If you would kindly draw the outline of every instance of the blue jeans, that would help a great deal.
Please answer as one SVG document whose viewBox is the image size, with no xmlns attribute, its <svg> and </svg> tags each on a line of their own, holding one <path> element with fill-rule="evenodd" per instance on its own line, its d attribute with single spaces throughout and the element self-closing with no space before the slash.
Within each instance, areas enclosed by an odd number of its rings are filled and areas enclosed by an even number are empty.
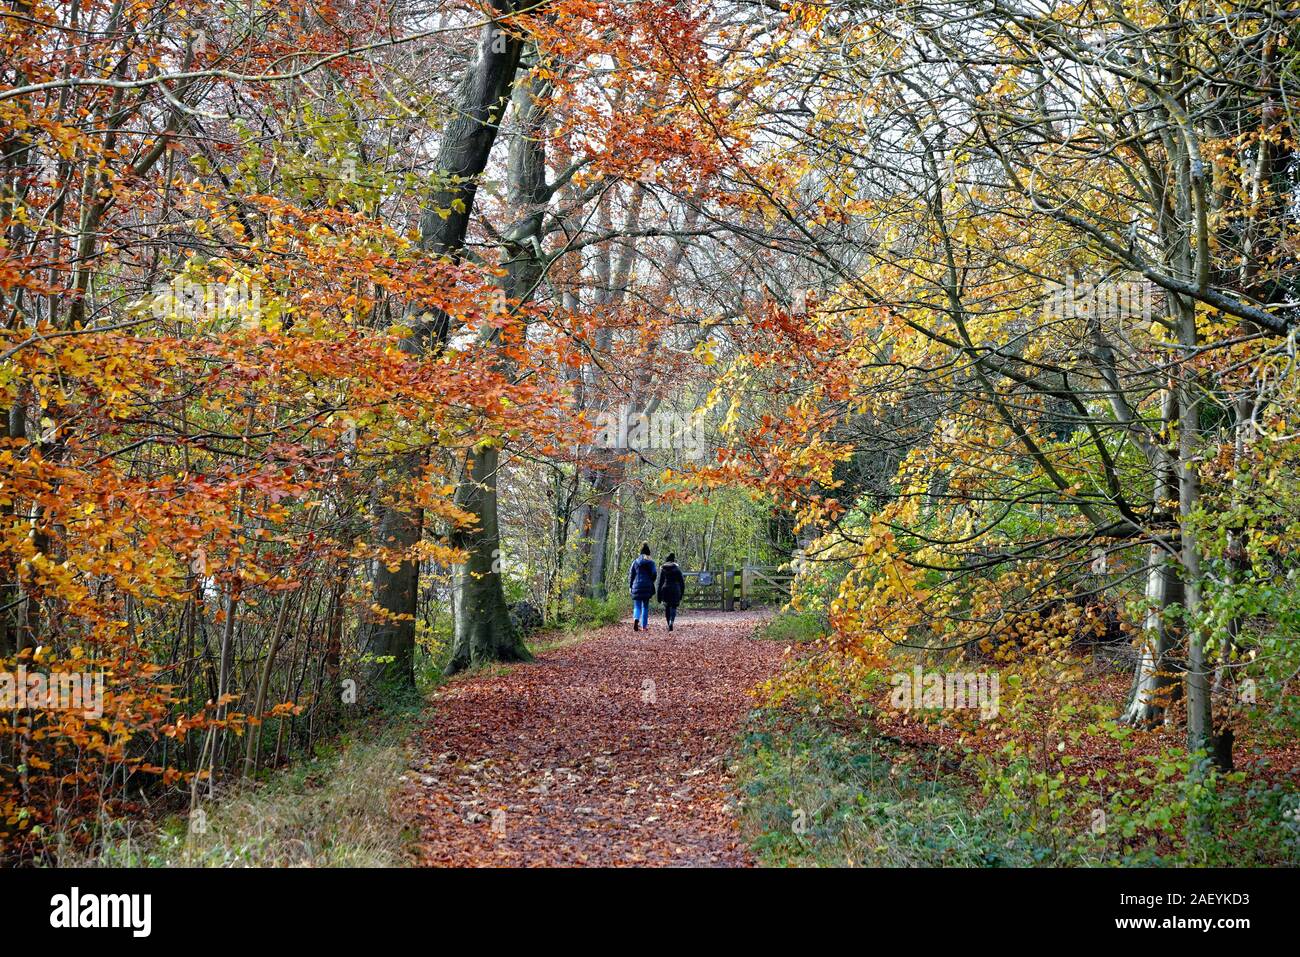
<svg viewBox="0 0 1300 957">
<path fill-rule="evenodd" d="M 648 627 L 649 605 L 649 599 L 634 599 L 633 603 L 634 607 L 634 621 L 639 623 L 643 628 Z"/>
</svg>

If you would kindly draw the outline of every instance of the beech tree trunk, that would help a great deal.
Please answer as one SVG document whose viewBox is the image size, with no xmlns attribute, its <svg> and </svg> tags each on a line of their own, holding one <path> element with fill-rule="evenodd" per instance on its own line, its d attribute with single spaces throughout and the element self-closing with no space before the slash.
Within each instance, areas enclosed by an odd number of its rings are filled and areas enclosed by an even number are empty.
<svg viewBox="0 0 1300 957">
<path fill-rule="evenodd" d="M 477 53 L 457 88 L 452 115 L 441 141 L 438 160 L 439 187 L 431 197 L 421 220 L 421 248 L 452 258 L 461 256 L 480 174 L 485 170 L 518 67 L 523 42 L 493 20 L 482 27 Z M 382 566 L 374 578 L 374 600 L 381 610 L 379 619 L 370 625 L 364 646 L 371 659 L 379 659 L 371 669 L 370 682 L 385 694 L 414 691 L 415 622 L 418 594 L 418 563 L 407 557 L 391 569 Z M 419 541 L 423 528 L 422 510 L 404 505 L 398 493 L 394 500 L 382 504 L 378 530 L 379 542 L 392 550 L 409 552 Z M 410 352 L 441 349 L 450 335 L 450 317 L 440 312 L 421 317 L 401 347 Z M 413 453 L 398 462 L 397 474 L 408 481 L 419 476 L 424 457 Z M 512 13 L 516 0 L 491 0 L 491 9 L 500 14 Z M 470 555 L 473 568 L 492 563 L 492 555 Z M 472 544 L 486 543 L 486 536 L 480 536 Z M 479 607 L 472 600 L 466 607 Z"/>
<path fill-rule="evenodd" d="M 494 444 L 471 451 L 456 496 L 457 505 L 476 517 L 475 527 L 453 529 L 450 542 L 467 553 L 467 562 L 453 570 L 454 636 L 448 674 L 488 662 L 531 660 L 531 656 L 512 623 L 503 590 L 498 511 L 500 448 Z M 549 194 L 545 177 L 544 127 L 548 83 L 535 77 L 530 84 L 513 88 L 512 103 L 521 128 L 511 144 L 508 166 L 508 201 L 520 217 L 505 234 L 505 291 L 510 300 L 522 303 L 531 298 L 546 268 L 541 252 L 543 218 Z"/>
<path fill-rule="evenodd" d="M 1198 410 L 1198 400 L 1189 382 L 1180 385 L 1180 410 L 1182 422 L 1180 428 L 1179 498 L 1182 529 L 1181 555 L 1184 595 L 1184 612 L 1190 625 L 1187 629 L 1187 660 L 1185 680 L 1187 716 L 1187 743 L 1189 750 L 1213 750 L 1212 708 L 1210 694 L 1210 674 L 1205 651 L 1205 633 L 1200 623 L 1204 597 L 1203 574 L 1199 542 L 1192 524 L 1193 515 L 1199 503 L 1199 477 L 1197 473 L 1195 427 Z"/>
<path fill-rule="evenodd" d="M 581 475 L 580 493 L 584 500 L 574 515 L 576 559 L 576 578 L 574 589 L 579 596 L 598 599 L 606 598 L 605 575 L 605 558 L 607 551 L 615 489 L 623 479 L 621 466 L 613 456 L 603 456 L 602 467 L 583 469 Z"/>
<path fill-rule="evenodd" d="M 1215 734 L 1211 690 L 1211 670 L 1206 651 L 1206 633 L 1203 621 L 1204 591 L 1204 574 L 1199 540 L 1195 530 L 1194 514 L 1200 504 L 1200 486 L 1198 464 L 1201 447 L 1198 386 L 1192 369 L 1184 369 L 1178 387 L 1180 424 L 1178 465 L 1179 509 L 1181 529 L 1181 555 L 1187 640 L 1187 658 L 1185 678 L 1187 721 L 1187 746 L 1190 751 L 1206 751 L 1222 768 L 1231 768 L 1231 736 L 1220 737 Z M 1190 303 L 1184 306 L 1180 330 L 1180 344 L 1190 351 L 1197 345 L 1194 308 Z"/>
<path fill-rule="evenodd" d="M 1183 602 L 1183 591 L 1177 558 L 1161 544 L 1151 544 L 1146 565 L 1146 598 L 1148 603 L 1130 700 L 1121 719 L 1125 723 L 1146 728 L 1161 721 L 1178 681 L 1170 658 L 1178 639 L 1178 630 L 1172 620 L 1171 608 Z M 1154 512 L 1160 513 L 1168 503 L 1178 499 L 1178 483 L 1174 466 L 1154 448 L 1152 454 L 1156 477 L 1153 495 Z M 1171 388 L 1162 399 L 1163 419 L 1168 429 L 1177 422 L 1177 393 Z"/>
<path fill-rule="evenodd" d="M 531 656 L 513 626 L 503 592 L 500 563 L 497 483 L 500 459 L 499 449 L 494 446 L 472 453 L 456 495 L 456 504 L 477 516 L 479 524 L 473 528 L 452 530 L 451 543 L 467 552 L 467 561 L 453 567 L 454 642 L 447 672 L 452 673 L 489 662 L 530 660 Z"/>
</svg>

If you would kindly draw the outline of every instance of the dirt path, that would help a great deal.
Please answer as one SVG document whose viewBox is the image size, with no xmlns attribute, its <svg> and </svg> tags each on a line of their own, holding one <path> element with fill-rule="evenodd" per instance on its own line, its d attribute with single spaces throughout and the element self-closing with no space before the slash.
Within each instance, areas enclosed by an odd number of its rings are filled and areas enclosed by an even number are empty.
<svg viewBox="0 0 1300 957">
<path fill-rule="evenodd" d="M 659 617 L 648 632 L 633 633 L 630 622 L 605 628 L 582 641 L 543 652 L 536 663 L 455 681 L 438 696 L 429 726 L 420 733 L 413 777 L 402 796 L 419 830 L 417 857 L 421 864 L 461 866 L 651 865 L 742 866 L 752 863 L 739 838 L 729 805 L 734 801 L 724 764 L 738 727 L 753 703 L 745 692 L 776 669 L 781 647 L 751 639 L 758 612 L 683 614 L 670 635 Z"/>
</svg>

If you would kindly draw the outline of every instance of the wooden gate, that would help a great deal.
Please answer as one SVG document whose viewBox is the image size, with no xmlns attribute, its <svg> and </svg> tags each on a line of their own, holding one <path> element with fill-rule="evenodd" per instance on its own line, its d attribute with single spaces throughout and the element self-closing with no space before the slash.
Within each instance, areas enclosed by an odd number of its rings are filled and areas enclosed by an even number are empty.
<svg viewBox="0 0 1300 957">
<path fill-rule="evenodd" d="M 730 569 L 707 569 L 696 571 L 684 571 L 685 593 L 682 603 L 684 607 L 697 610 L 734 611 L 736 599 L 735 591 L 739 576 L 737 571 Z"/>
<path fill-rule="evenodd" d="M 711 569 L 683 572 L 687 589 L 682 603 L 685 608 L 700 610 L 733 611 L 737 608 L 746 609 L 758 604 L 783 604 L 790 600 L 791 584 L 796 574 L 790 570 L 781 571 L 777 566 L 747 566 L 741 569 Z"/>
<path fill-rule="evenodd" d="M 791 570 L 783 571 L 776 567 L 768 566 L 746 566 L 740 572 L 740 607 L 745 610 L 756 604 L 787 603 L 791 596 L 791 588 L 795 573 Z"/>
</svg>

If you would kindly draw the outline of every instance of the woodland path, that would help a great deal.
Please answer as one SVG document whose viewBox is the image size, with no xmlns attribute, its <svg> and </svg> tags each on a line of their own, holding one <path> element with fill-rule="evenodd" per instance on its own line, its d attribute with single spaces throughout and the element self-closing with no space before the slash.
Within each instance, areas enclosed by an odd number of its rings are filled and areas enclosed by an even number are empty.
<svg viewBox="0 0 1300 957">
<path fill-rule="evenodd" d="M 753 703 L 747 691 L 776 670 L 782 651 L 780 645 L 751 637 L 762 611 L 740 613 L 682 612 L 671 635 L 659 615 L 648 632 L 633 633 L 630 620 L 540 652 L 537 662 L 456 679 L 435 696 L 431 719 L 418 735 L 412 775 L 400 798 L 417 832 L 416 862 L 433 866 L 746 866 L 753 863 L 739 836 L 732 810 L 735 800 L 725 764 L 737 730 Z"/>
</svg>

